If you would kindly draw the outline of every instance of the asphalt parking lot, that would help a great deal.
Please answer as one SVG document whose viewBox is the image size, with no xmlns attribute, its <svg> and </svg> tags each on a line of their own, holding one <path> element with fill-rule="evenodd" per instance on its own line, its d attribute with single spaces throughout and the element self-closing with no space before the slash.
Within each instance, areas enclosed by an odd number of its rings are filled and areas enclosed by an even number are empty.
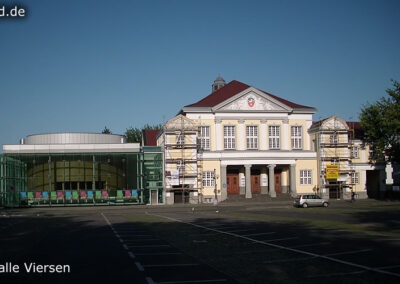
<svg viewBox="0 0 400 284">
<path fill-rule="evenodd" d="M 283 201 L 274 203 L 246 203 L 214 206 L 153 206 L 62 208 L 37 208 L 0 210 L 0 265 L 8 262 L 22 266 L 26 263 L 45 264 L 68 264 L 72 268 L 70 273 L 0 273 L 0 281 L 9 283 L 38 282 L 81 283 L 89 281 L 110 281 L 121 283 L 130 280 L 135 283 L 315 283 L 323 281 L 329 283 L 398 283 L 400 278 L 400 218 L 400 202 L 362 201 L 351 204 L 346 201 L 332 201 L 330 208 L 293 208 L 290 203 Z"/>
</svg>

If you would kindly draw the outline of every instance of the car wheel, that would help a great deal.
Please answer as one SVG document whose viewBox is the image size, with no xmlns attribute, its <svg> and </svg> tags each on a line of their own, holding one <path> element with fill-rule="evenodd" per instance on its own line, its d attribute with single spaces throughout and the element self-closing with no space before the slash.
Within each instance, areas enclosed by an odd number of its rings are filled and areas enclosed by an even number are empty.
<svg viewBox="0 0 400 284">
<path fill-rule="evenodd" d="M 328 207 L 330 205 L 326 202 L 324 202 L 323 205 L 323 207 Z"/>
<path fill-rule="evenodd" d="M 302 207 L 305 208 L 309 207 L 308 206 L 308 204 L 307 203 L 303 203 Z"/>
</svg>

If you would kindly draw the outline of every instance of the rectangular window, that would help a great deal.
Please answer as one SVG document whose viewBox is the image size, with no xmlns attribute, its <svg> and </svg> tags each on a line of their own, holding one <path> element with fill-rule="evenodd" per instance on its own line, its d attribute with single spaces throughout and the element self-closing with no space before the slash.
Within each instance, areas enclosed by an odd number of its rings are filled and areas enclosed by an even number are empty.
<svg viewBox="0 0 400 284">
<path fill-rule="evenodd" d="M 202 174 L 203 179 L 202 183 L 203 187 L 214 187 L 215 185 L 214 171 L 203 171 Z"/>
<path fill-rule="evenodd" d="M 185 174 L 185 164 L 181 161 L 177 161 L 177 167 L 176 165 L 178 172 L 179 170 L 179 174 L 181 175 Z"/>
<path fill-rule="evenodd" d="M 332 133 L 334 134 L 330 134 L 329 139 L 330 140 L 330 144 L 337 144 L 338 142 L 338 137 L 337 133 Z"/>
<path fill-rule="evenodd" d="M 236 149 L 235 138 L 235 126 L 224 126 L 224 149 Z"/>
<path fill-rule="evenodd" d="M 177 134 L 176 137 L 176 144 L 179 145 L 183 145 L 184 143 L 184 136 L 181 134 Z"/>
<path fill-rule="evenodd" d="M 292 126 L 291 129 L 291 143 L 292 149 L 302 149 L 302 126 Z"/>
<path fill-rule="evenodd" d="M 201 126 L 200 129 L 200 140 L 201 148 L 204 150 L 209 150 L 210 148 L 210 127 L 208 126 Z"/>
<path fill-rule="evenodd" d="M 355 172 L 351 173 L 351 184 L 359 184 L 359 174 L 358 172 Z"/>
<path fill-rule="evenodd" d="M 269 140 L 269 149 L 280 149 L 280 126 L 269 126 L 269 132 L 268 130 Z"/>
<path fill-rule="evenodd" d="M 312 170 L 300 170 L 300 185 L 312 185 Z"/>
<path fill-rule="evenodd" d="M 258 149 L 258 127 L 256 126 L 246 126 L 246 133 L 247 149 Z"/>
<path fill-rule="evenodd" d="M 356 146 L 352 146 L 350 149 L 351 158 L 359 158 L 359 148 Z"/>
</svg>

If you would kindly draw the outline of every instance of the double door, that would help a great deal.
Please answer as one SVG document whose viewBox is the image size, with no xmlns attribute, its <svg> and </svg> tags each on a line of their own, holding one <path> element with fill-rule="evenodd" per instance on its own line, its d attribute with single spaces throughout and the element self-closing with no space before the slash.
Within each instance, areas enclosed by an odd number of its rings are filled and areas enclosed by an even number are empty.
<svg viewBox="0 0 400 284">
<path fill-rule="evenodd" d="M 227 193 L 230 194 L 239 194 L 239 175 L 237 174 L 227 174 Z"/>
<path fill-rule="evenodd" d="M 230 194 L 239 194 L 239 174 L 227 174 L 227 193 Z M 254 194 L 259 194 L 261 191 L 261 187 L 260 174 L 252 174 L 251 177 L 251 192 Z M 282 193 L 282 189 L 281 172 L 275 172 L 274 175 L 275 192 L 279 194 L 280 193 Z"/>
</svg>

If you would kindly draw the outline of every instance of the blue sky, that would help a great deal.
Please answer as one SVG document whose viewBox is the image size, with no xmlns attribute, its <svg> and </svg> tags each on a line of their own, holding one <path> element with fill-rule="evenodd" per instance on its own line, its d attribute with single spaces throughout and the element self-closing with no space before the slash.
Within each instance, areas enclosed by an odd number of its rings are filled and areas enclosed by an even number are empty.
<svg viewBox="0 0 400 284">
<path fill-rule="evenodd" d="M 385 90 L 391 87 L 391 79 L 400 80 L 400 1 L 369 1 L 365 0 L 309 1 L 221 1 L 166 1 L 42 1 L 18 1 L 26 10 L 27 17 L 23 19 L 0 19 L 0 144 L 15 144 L 28 134 L 55 132 L 100 132 L 106 125 L 114 133 L 124 133 L 126 128 L 161 123 L 173 117 L 182 106 L 196 102 L 210 93 L 213 80 L 220 74 L 226 81 L 237 80 L 297 103 L 317 107 L 314 121 L 334 114 L 348 120 L 357 120 L 362 106 L 386 95 Z M 0 0 L 0 6 L 12 3 Z"/>
</svg>

